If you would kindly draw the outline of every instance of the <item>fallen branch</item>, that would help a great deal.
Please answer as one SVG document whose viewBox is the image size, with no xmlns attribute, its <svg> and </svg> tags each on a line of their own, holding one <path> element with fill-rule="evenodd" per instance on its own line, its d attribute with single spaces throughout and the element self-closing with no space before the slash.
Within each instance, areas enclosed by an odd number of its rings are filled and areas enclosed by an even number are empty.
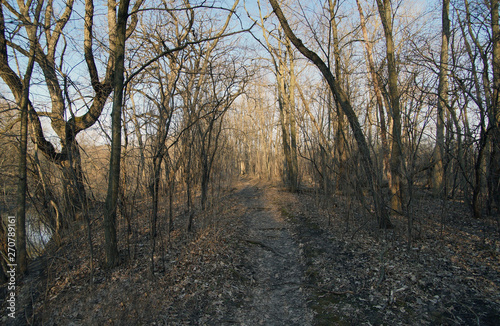
<svg viewBox="0 0 500 326">
<path fill-rule="evenodd" d="M 272 252 L 281 257 L 284 257 L 284 255 L 277 251 L 273 248 L 261 242 L 256 240 L 246 239 L 239 239 L 241 240 L 247 242 L 251 244 L 257 245 L 263 248 Z"/>
<path fill-rule="evenodd" d="M 339 295 L 354 294 L 354 292 L 352 291 L 347 290 L 345 291 L 336 291 L 327 289 L 313 284 L 302 284 L 307 287 L 313 288 L 322 292 L 329 293 L 327 294 Z"/>
<path fill-rule="evenodd" d="M 323 287 L 318 286 L 313 284 L 307 283 L 287 282 L 282 284 L 291 284 L 304 287 L 312 288 L 319 291 L 326 293 L 335 295 L 339 295 L 354 294 L 354 292 L 352 291 L 347 290 L 345 291 L 336 291 L 327 289 Z"/>
</svg>

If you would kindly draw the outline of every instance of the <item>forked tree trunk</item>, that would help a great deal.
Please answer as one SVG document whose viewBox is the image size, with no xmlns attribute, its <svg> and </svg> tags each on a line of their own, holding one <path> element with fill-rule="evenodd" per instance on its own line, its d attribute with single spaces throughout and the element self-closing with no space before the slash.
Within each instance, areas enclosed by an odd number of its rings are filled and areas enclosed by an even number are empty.
<svg viewBox="0 0 500 326">
<path fill-rule="evenodd" d="M 65 218 L 62 222 L 61 227 L 66 228 L 75 220 L 81 218 L 87 196 L 84 184 L 83 169 L 82 169 L 80 152 L 78 142 L 73 139 L 71 144 L 68 144 L 64 150 L 67 154 L 68 159 L 60 163 L 63 179 L 62 181 L 64 189 L 64 202 L 66 206 L 64 211 L 65 213 Z"/>
</svg>

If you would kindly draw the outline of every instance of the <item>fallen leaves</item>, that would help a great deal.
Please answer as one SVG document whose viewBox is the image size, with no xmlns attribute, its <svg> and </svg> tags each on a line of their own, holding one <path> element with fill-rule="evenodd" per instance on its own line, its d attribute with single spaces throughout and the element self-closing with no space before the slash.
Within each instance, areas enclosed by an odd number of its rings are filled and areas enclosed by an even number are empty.
<svg viewBox="0 0 500 326">
<path fill-rule="evenodd" d="M 164 222 L 155 257 L 155 271 L 151 273 L 149 229 L 138 216 L 134 221 L 134 234 L 130 238 L 130 248 L 122 248 L 122 264 L 111 272 L 101 268 L 100 263 L 103 256 L 103 230 L 98 219 L 93 221 L 95 255 L 93 285 L 90 285 L 89 250 L 84 233 L 69 240 L 47 260 L 46 281 L 26 285 L 40 290 L 33 303 L 35 322 L 44 325 L 67 324 L 93 325 L 100 324 L 126 325 L 132 323 L 159 325 L 238 323 L 234 312 L 249 304 L 250 289 L 261 283 L 247 258 L 250 248 L 261 248 L 260 252 L 281 259 L 292 254 L 298 255 L 296 270 L 302 270 L 303 279 L 290 285 L 289 270 L 275 270 L 271 276 L 276 282 L 277 290 L 298 291 L 307 295 L 308 306 L 315 311 L 315 323 L 320 324 L 460 325 L 465 324 L 497 325 L 500 318 L 500 241 L 494 220 L 471 220 L 463 203 L 449 202 L 450 214 L 441 226 L 440 203 L 429 196 L 423 195 L 415 200 L 415 228 L 410 249 L 407 242 L 406 219 L 394 218 L 396 228 L 392 230 L 379 230 L 372 218 L 352 201 L 350 205 L 341 205 L 346 199 L 337 195 L 334 206 L 310 193 L 292 194 L 263 185 L 245 197 L 240 191 L 233 191 L 210 210 L 196 216 L 197 232 L 190 234 L 182 230 L 186 222 L 179 212 L 174 231 L 167 238 Z M 251 238 L 245 223 L 245 214 L 276 214 L 280 219 L 279 225 L 262 226 L 259 234 L 268 235 L 290 232 L 293 243 L 283 242 L 280 248 L 271 247 L 265 238 Z M 120 223 L 119 235 L 128 236 L 125 223 Z M 266 206 L 258 198 L 263 198 L 274 205 Z"/>
<path fill-rule="evenodd" d="M 311 290 L 313 306 L 322 317 L 318 316 L 316 321 L 320 323 L 327 319 L 340 319 L 350 324 L 410 324 L 414 325 L 437 324 L 469 324 L 496 325 L 500 319 L 500 259 L 495 249 L 498 238 L 490 220 L 469 222 L 467 211 L 463 204 L 457 203 L 453 206 L 454 218 L 446 221 L 446 225 L 440 225 L 439 203 L 424 196 L 418 199 L 416 220 L 419 230 L 413 233 L 419 237 L 412 240 L 412 247 L 408 250 L 405 218 L 395 219 L 396 230 L 378 230 L 367 214 L 352 204 L 354 212 L 348 212 L 346 207 L 338 204 L 333 210 L 329 209 L 328 202 L 318 203 L 317 198 L 305 192 L 299 195 L 294 195 L 284 192 L 276 192 L 273 201 L 279 202 L 288 213 L 290 222 L 295 226 L 294 234 L 301 247 L 310 283 L 324 284 L 325 280 L 332 280 L 330 287 L 342 287 L 355 292 L 354 296 L 337 298 L 332 306 L 324 301 L 325 310 L 318 305 L 324 298 Z M 342 202 L 342 198 L 335 198 L 336 203 Z M 346 225 L 346 216 L 351 219 Z"/>
</svg>

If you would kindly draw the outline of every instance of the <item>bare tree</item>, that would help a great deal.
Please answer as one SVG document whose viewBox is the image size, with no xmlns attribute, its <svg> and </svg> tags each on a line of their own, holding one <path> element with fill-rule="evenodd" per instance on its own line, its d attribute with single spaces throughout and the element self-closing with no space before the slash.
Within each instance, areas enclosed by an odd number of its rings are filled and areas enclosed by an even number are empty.
<svg viewBox="0 0 500 326">
<path fill-rule="evenodd" d="M 497 206 L 497 210 L 500 210 L 500 38 L 499 15 L 499 4 L 498 0 L 491 0 L 490 8 L 491 12 L 491 23 L 493 48 L 492 53 L 493 79 L 493 90 L 491 107 L 489 116 L 492 130 L 492 141 L 493 147 L 491 157 L 491 166 L 490 181 L 493 198 Z"/>
<path fill-rule="evenodd" d="M 283 174 L 284 182 L 291 192 L 297 191 L 299 186 L 297 147 L 297 130 L 296 115 L 295 92 L 297 85 L 297 78 L 295 70 L 296 58 L 289 39 L 284 36 L 282 29 L 278 27 L 277 34 L 267 30 L 264 24 L 266 17 L 263 16 L 259 2 L 259 15 L 260 20 L 259 25 L 262 30 L 263 36 L 266 42 L 264 46 L 270 55 L 274 69 L 273 73 L 276 78 L 276 95 L 278 104 L 281 135 L 281 142 L 284 156 L 283 169 Z M 272 38 L 276 41 L 276 45 L 272 44 Z"/>
<path fill-rule="evenodd" d="M 22 15 L 28 15 L 28 11 L 34 11 L 33 20 L 30 25 L 27 20 L 22 22 L 25 26 L 30 46 L 27 55 L 28 62 L 25 73 L 22 80 L 18 79 L 15 75 L 7 76 L 14 73 L 8 65 L 7 41 L 5 35 L 5 22 L 2 6 L 0 6 L 0 68 L 3 73 L 3 77 L 9 80 L 14 87 L 19 91 L 14 94 L 20 110 L 20 133 L 19 156 L 18 174 L 17 203 L 16 236 L 16 262 L 18 266 L 18 273 L 23 274 L 27 271 L 26 229 L 26 205 L 27 183 L 27 159 L 28 125 L 29 88 L 35 61 L 36 42 L 38 41 L 38 33 L 39 20 L 43 4 L 39 3 L 33 9 L 30 4 L 19 3 L 19 8 Z"/>
<path fill-rule="evenodd" d="M 397 64 L 395 54 L 395 49 L 393 37 L 393 18 L 391 4 L 391 0 L 377 0 L 377 4 L 384 31 L 386 43 L 386 49 L 388 73 L 388 91 L 389 95 L 392 120 L 391 172 L 389 181 L 391 193 L 391 206 L 392 210 L 398 213 L 402 213 L 402 186 L 401 169 L 402 159 L 401 136 L 400 97 L 398 89 L 398 79 Z"/>
<path fill-rule="evenodd" d="M 373 162 L 371 158 L 370 151 L 361 127 L 354 111 L 345 92 L 342 88 L 338 80 L 336 79 L 322 59 L 314 52 L 308 49 L 299 38 L 296 37 L 276 0 L 269 0 L 279 21 L 286 35 L 294 45 L 301 53 L 315 64 L 321 72 L 328 83 L 332 93 L 346 115 L 352 129 L 360 151 L 364 167 L 369 180 L 370 188 L 374 202 L 376 215 L 379 222 L 379 226 L 383 228 L 392 226 L 386 210 L 385 203 L 380 188 L 379 174 L 374 168 Z"/>
<path fill-rule="evenodd" d="M 112 133 L 111 154 L 109 166 L 109 175 L 108 188 L 105 205 L 104 220 L 106 259 L 106 263 L 108 267 L 116 266 L 119 262 L 115 222 L 116 216 L 117 203 L 119 192 L 120 169 L 121 155 L 121 131 L 122 127 L 121 120 L 121 116 L 123 101 L 124 79 L 125 46 L 128 15 L 130 0 L 122 0 L 118 7 L 118 13 L 116 17 L 116 30 L 111 30 L 115 35 L 114 44 L 115 42 L 114 62 L 113 101 L 111 117 L 112 117 Z M 108 6 L 117 6 L 111 1 Z M 109 19 L 115 19 L 113 14 Z"/>
<path fill-rule="evenodd" d="M 443 162 L 444 148 L 444 137 L 445 115 L 446 107 L 448 98 L 447 94 L 448 90 L 448 44 L 450 36 L 449 4 L 449 0 L 443 0 L 442 5 L 442 21 L 441 44 L 439 76 L 437 113 L 436 128 L 436 145 L 434 151 L 433 184 L 434 191 L 436 195 L 444 195 L 444 166 Z"/>
<path fill-rule="evenodd" d="M 464 0 L 464 3 L 456 3 L 457 21 L 462 37 L 459 50 L 454 50 L 453 57 L 454 70 L 450 70 L 453 79 L 465 100 L 470 101 L 463 109 L 464 113 L 469 111 L 471 106 L 477 108 L 477 137 L 473 135 L 474 126 L 464 114 L 464 119 L 465 128 L 470 128 L 470 132 L 465 133 L 476 145 L 476 149 L 471 149 L 473 162 L 473 174 L 469 183 L 472 188 L 472 207 L 473 215 L 477 218 L 481 217 L 483 213 L 485 192 L 484 185 L 486 184 L 490 190 L 488 198 L 491 198 L 492 178 L 487 175 L 493 170 L 488 171 L 488 158 L 492 158 L 491 154 L 493 123 L 495 119 L 493 115 L 491 78 L 492 74 L 490 53 L 492 39 L 481 37 L 486 33 L 490 33 L 488 25 L 482 22 L 491 21 L 488 3 L 474 2 L 472 7 L 468 0 Z M 489 165 L 490 169 L 496 163 Z"/>
<path fill-rule="evenodd" d="M 363 43 L 365 48 L 366 62 L 371 79 L 376 99 L 376 103 L 379 115 L 378 116 L 380 124 L 380 135 L 382 146 L 383 161 L 385 174 L 390 177 L 390 153 L 389 149 L 385 116 L 384 104 L 381 86 L 382 84 L 376 70 L 373 54 L 373 44 L 369 38 L 364 14 L 359 0 L 357 0 L 358 11 L 360 16 L 360 23 L 363 35 Z"/>
<path fill-rule="evenodd" d="M 35 60 L 42 72 L 46 88 L 50 96 L 50 112 L 44 112 L 36 109 L 37 103 L 28 102 L 30 126 L 33 131 L 31 135 L 40 150 L 51 160 L 60 166 L 63 174 L 62 182 L 65 196 L 66 216 L 66 223 L 79 216 L 87 197 L 84 185 L 79 147 L 76 137 L 79 133 L 93 125 L 100 116 L 107 99 L 113 90 L 114 72 L 114 53 L 116 44 L 114 28 L 115 24 L 114 18 L 109 20 L 109 38 L 110 54 L 107 61 L 105 77 L 101 82 L 94 54 L 93 40 L 95 36 L 93 20 L 94 12 L 94 4 L 92 0 L 88 0 L 85 4 L 84 47 L 84 54 L 93 91 L 90 102 L 86 102 L 87 110 L 84 114 L 77 115 L 73 108 L 73 98 L 69 97 L 68 87 L 71 85 L 80 91 L 65 70 L 66 62 L 65 58 L 68 41 L 63 33 L 73 12 L 73 0 L 68 1 L 61 5 L 61 11 L 54 11 L 54 6 L 59 6 L 52 0 L 40 4 L 43 10 L 43 43 L 37 39 Z M 11 68 L 7 60 L 2 63 L 0 71 L 2 77 L 15 97 L 20 97 L 22 91 L 21 80 Z M 31 11 L 22 12 L 5 2 L 1 5 L 8 9 L 10 14 L 23 22 L 22 28 L 26 30 L 35 24 Z M 41 117 L 48 117 L 54 130 L 59 138 L 61 150 L 59 152 L 46 136 L 41 121 Z M 17 33 L 12 33 L 13 38 L 5 45 L 26 56 L 27 52 L 16 37 Z M 114 13 L 113 2 L 109 2 L 110 13 Z"/>
</svg>

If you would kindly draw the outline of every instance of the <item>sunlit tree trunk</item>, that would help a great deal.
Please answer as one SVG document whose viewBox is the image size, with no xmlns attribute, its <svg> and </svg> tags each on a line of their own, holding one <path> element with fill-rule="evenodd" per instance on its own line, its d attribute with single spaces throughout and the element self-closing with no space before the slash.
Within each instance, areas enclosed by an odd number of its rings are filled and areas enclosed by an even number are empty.
<svg viewBox="0 0 500 326">
<path fill-rule="evenodd" d="M 119 193 L 120 167 L 121 155 L 121 112 L 123 103 L 125 46 L 127 22 L 129 6 L 129 0 L 122 0 L 119 5 L 116 28 L 116 34 L 115 67 L 114 90 L 113 102 L 111 115 L 112 121 L 112 139 L 108 187 L 105 208 L 104 219 L 106 262 L 108 267 L 116 266 L 119 262 L 119 258 L 117 242 L 116 229 L 117 202 Z"/>
<path fill-rule="evenodd" d="M 287 96 L 286 92 L 285 71 L 284 66 L 281 59 L 279 59 L 278 69 L 279 69 L 276 75 L 278 84 L 278 104 L 280 121 L 281 131 L 281 137 L 283 150 L 285 161 L 284 167 L 285 181 L 292 192 L 294 189 L 293 181 L 295 176 L 294 175 L 290 142 L 289 117 L 287 104 L 286 97 Z"/>
<path fill-rule="evenodd" d="M 386 44 L 386 48 L 388 72 L 388 85 L 392 119 L 393 123 L 392 130 L 391 163 L 391 176 L 389 183 L 391 194 L 391 207 L 393 211 L 398 213 L 402 212 L 402 184 L 401 169 L 402 159 L 401 136 L 401 124 L 400 101 L 398 87 L 398 76 L 392 27 L 392 12 L 390 0 L 377 0 L 378 8 L 384 30 Z"/>
<path fill-rule="evenodd" d="M 329 119 L 336 122 L 335 131 L 336 133 L 334 139 L 334 148 L 336 152 L 335 159 L 338 166 L 338 170 L 336 174 L 337 178 L 336 184 L 336 188 L 340 190 L 346 185 L 345 166 L 347 158 L 347 143 L 345 135 L 346 131 L 345 115 L 337 102 L 329 101 L 328 106 L 329 114 L 329 118 L 333 118 L 333 105 L 336 109 L 335 112 L 337 116 L 336 119 Z M 335 69 L 334 72 L 337 80 L 342 80 L 340 42 L 339 44 L 337 21 L 335 16 L 335 12 L 337 5 L 337 1 L 329 0 L 329 13 L 331 36 L 333 49 L 334 65 Z"/>
<path fill-rule="evenodd" d="M 369 71 L 376 99 L 380 127 L 380 136 L 382 145 L 383 163 L 385 175 L 390 179 L 390 156 L 389 147 L 387 139 L 387 131 L 383 98 L 379 78 L 376 71 L 373 55 L 373 47 L 372 43 L 369 39 L 366 24 L 365 17 L 359 0 L 356 0 L 360 17 L 360 22 L 364 40 L 363 42 L 365 49 L 367 66 Z"/>
<path fill-rule="evenodd" d="M 442 7 L 442 23 L 440 63 L 439 74 L 438 97 L 436 129 L 436 143 L 434 151 L 433 186 L 434 194 L 438 196 L 444 195 L 444 180 L 445 176 L 443 159 L 444 153 L 444 140 L 445 112 L 448 98 L 447 94 L 448 88 L 448 45 L 450 34 L 449 7 L 449 0 L 443 0 Z"/>
<path fill-rule="evenodd" d="M 298 169 L 297 146 L 297 126 L 296 119 L 295 96 L 296 83 L 295 66 L 295 60 L 290 41 L 286 38 L 286 49 L 288 53 L 289 65 L 288 73 L 289 77 L 288 104 L 288 109 L 287 111 L 288 115 L 288 119 L 290 127 L 290 140 L 291 170 L 290 182 L 291 184 L 291 191 L 293 192 L 297 191 L 299 186 L 298 177 Z"/>
</svg>

